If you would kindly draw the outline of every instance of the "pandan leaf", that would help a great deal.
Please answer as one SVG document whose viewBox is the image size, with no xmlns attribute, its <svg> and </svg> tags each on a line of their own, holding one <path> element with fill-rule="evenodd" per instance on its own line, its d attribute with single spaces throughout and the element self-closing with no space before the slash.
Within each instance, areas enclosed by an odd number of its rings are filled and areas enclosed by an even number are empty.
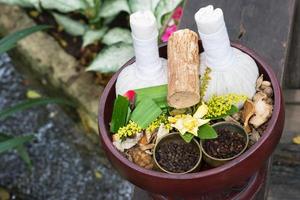
<svg viewBox="0 0 300 200">
<path fill-rule="evenodd" d="M 108 27 L 104 27 L 104 28 L 97 30 L 87 30 L 84 34 L 83 39 L 83 43 L 82 47 L 84 47 L 95 42 L 96 41 L 101 39 L 104 35 L 108 29 Z"/>
<path fill-rule="evenodd" d="M 185 135 L 180 134 L 180 135 L 184 140 L 185 142 L 190 143 L 194 136 L 193 134 L 186 132 L 188 133 L 183 134 Z"/>
<path fill-rule="evenodd" d="M 234 114 L 238 112 L 239 110 L 237 106 L 233 105 L 232 105 L 230 110 L 227 111 L 227 113 L 216 117 L 209 118 L 209 119 L 214 120 L 221 119 L 227 116 L 233 115 Z"/>
<path fill-rule="evenodd" d="M 84 34 L 88 28 L 85 24 L 81 24 L 81 23 L 70 18 L 66 16 L 60 14 L 54 13 L 52 13 L 57 23 L 63 27 L 66 32 L 73 36 L 80 36 L 84 35 Z"/>
<path fill-rule="evenodd" d="M 203 124 L 205 125 L 200 126 L 198 130 L 198 137 L 201 139 L 213 139 L 218 137 L 217 133 L 213 127 L 208 124 Z"/>
<path fill-rule="evenodd" d="M 130 11 L 127 0 L 105 0 L 102 7 L 101 7 L 99 12 L 101 17 L 105 18 L 108 17 L 116 16 L 119 12 L 124 11 L 128 13 L 130 13 Z"/>
<path fill-rule="evenodd" d="M 136 101 L 137 103 L 143 99 L 146 98 L 151 98 L 159 107 L 164 108 L 168 106 L 167 101 L 167 85 L 161 85 L 157 86 L 150 87 L 138 89 L 135 90 L 136 94 Z"/>
<path fill-rule="evenodd" d="M 110 45 L 121 42 L 129 44 L 132 44 L 132 40 L 131 33 L 128 29 L 120 28 L 116 27 L 109 30 L 104 36 L 102 40 L 102 44 L 103 43 L 107 45 Z"/>
<path fill-rule="evenodd" d="M 89 71 L 98 71 L 104 73 L 116 72 L 121 66 L 131 58 L 133 57 L 134 53 L 132 45 L 122 43 L 118 43 L 111 46 L 107 47 L 101 51 L 91 64 L 86 70 Z"/>
<path fill-rule="evenodd" d="M 6 151 L 11 150 L 19 146 L 24 144 L 25 143 L 34 139 L 35 138 L 34 135 L 28 135 L 24 136 L 14 136 L 16 137 L 6 139 L 0 142 L 0 154 Z"/>
<path fill-rule="evenodd" d="M 128 0 L 128 3 L 130 7 L 131 12 L 133 13 L 138 11 L 149 10 L 151 11 L 152 9 L 152 0 Z"/>
<path fill-rule="evenodd" d="M 87 8 L 87 3 L 82 0 L 40 0 L 41 4 L 42 7 L 47 10 L 56 10 L 63 13 L 66 13 L 79 10 L 83 10 Z"/>
<path fill-rule="evenodd" d="M 151 122 L 153 122 L 162 112 L 162 110 L 160 108 L 152 99 L 148 98 L 144 98 L 138 103 L 136 107 L 133 111 L 131 115 L 130 119 L 135 122 L 143 129 L 147 128 Z"/>
<path fill-rule="evenodd" d="M 155 10 L 155 15 L 157 20 L 158 26 L 159 29 L 163 24 L 162 23 L 162 17 L 167 14 L 174 11 L 173 10 L 183 1 L 181 0 L 160 0 Z"/>
<path fill-rule="evenodd" d="M 0 54 L 1 54 L 9 50 L 15 46 L 18 41 L 28 36 L 29 35 L 38 31 L 44 30 L 50 28 L 50 26 L 44 25 L 38 25 L 40 26 L 35 26 L 28 28 L 23 29 L 19 31 L 18 31 L 6 36 L 0 40 Z"/>
<path fill-rule="evenodd" d="M 129 106 L 128 109 L 126 120 L 126 125 L 128 123 L 131 115 L 131 113 L 132 112 Z"/>
<path fill-rule="evenodd" d="M 54 104 L 64 104 L 74 106 L 74 103 L 67 101 L 63 99 L 55 98 L 38 98 L 36 99 L 29 99 L 18 104 L 14 106 L 0 111 L 0 119 L 4 119 L 9 116 L 17 112 L 25 110 L 35 106 L 41 105 Z"/>
<path fill-rule="evenodd" d="M 110 126 L 110 130 L 112 133 L 116 133 L 120 127 L 126 125 L 129 103 L 128 99 L 120 95 L 119 94 L 114 103 L 113 113 L 112 114 L 112 118 Z"/>
</svg>

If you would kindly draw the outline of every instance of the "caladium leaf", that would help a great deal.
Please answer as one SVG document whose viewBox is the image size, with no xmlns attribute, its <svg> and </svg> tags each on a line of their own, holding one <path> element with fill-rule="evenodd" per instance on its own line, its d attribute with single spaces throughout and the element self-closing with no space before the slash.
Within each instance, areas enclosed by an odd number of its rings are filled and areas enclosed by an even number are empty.
<svg viewBox="0 0 300 200">
<path fill-rule="evenodd" d="M 160 1 L 161 0 L 152 0 L 152 7 L 151 7 L 153 12 L 155 12 L 155 10 L 157 6 Z"/>
<path fill-rule="evenodd" d="M 118 14 L 119 12 L 124 11 L 130 13 L 130 11 L 127 0 L 105 0 L 101 8 L 100 9 L 99 14 L 100 12 L 100 17 L 104 17 L 103 18 L 114 16 Z"/>
<path fill-rule="evenodd" d="M 145 10 L 152 10 L 152 0 L 128 0 L 128 3 L 130 7 L 130 9 L 132 13 L 135 12 Z"/>
<path fill-rule="evenodd" d="M 107 45 L 111 45 L 116 43 L 121 42 L 129 44 L 132 44 L 132 39 L 130 31 L 128 29 L 120 28 L 117 27 L 110 30 L 105 34 L 102 40 L 102 44 L 103 43 Z"/>
<path fill-rule="evenodd" d="M 41 4 L 41 6 L 45 9 L 51 9 L 59 11 L 65 13 L 79 10 L 83 10 L 87 8 L 89 6 L 82 0 L 40 0 Z"/>
<path fill-rule="evenodd" d="M 39 4 L 40 0 L 0 0 L 0 3 L 4 3 L 13 5 L 17 5 L 23 7 L 34 7 L 38 10 L 40 10 L 40 6 Z"/>
<path fill-rule="evenodd" d="M 60 14 L 54 13 L 52 13 L 57 23 L 63 27 L 65 31 L 71 35 L 75 36 L 79 36 L 84 35 L 84 34 L 88 27 L 84 24 L 79 23 L 79 22 L 72 19 L 66 16 Z"/>
<path fill-rule="evenodd" d="M 173 11 L 182 1 L 183 0 L 160 0 L 155 10 L 155 15 L 157 20 L 158 26 L 159 29 L 163 24 L 162 23 L 162 17 L 167 14 Z"/>
<path fill-rule="evenodd" d="M 82 46 L 84 47 L 95 42 L 95 41 L 99 40 L 103 37 L 106 32 L 108 28 L 106 27 L 103 28 L 98 30 L 88 30 L 84 33 L 83 40 L 83 44 Z"/>
<path fill-rule="evenodd" d="M 98 71 L 104 73 L 114 72 L 118 70 L 122 65 L 132 57 L 133 57 L 134 53 L 132 45 L 121 43 L 117 43 L 102 50 L 87 69 L 87 71 Z"/>
</svg>

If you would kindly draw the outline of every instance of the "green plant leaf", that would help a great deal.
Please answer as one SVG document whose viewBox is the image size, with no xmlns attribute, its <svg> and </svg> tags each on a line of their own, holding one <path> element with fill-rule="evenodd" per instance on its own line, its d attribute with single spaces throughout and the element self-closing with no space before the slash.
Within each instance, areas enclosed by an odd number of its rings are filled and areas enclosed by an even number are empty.
<svg viewBox="0 0 300 200">
<path fill-rule="evenodd" d="M 157 6 L 160 1 L 161 0 L 152 0 L 152 4 L 151 9 L 152 7 L 152 12 L 155 12 Z"/>
<path fill-rule="evenodd" d="M 95 41 L 99 40 L 103 37 L 106 32 L 108 28 L 106 27 L 103 28 L 98 30 L 87 30 L 84 35 L 83 38 L 83 43 L 82 47 L 84 47 L 95 42 Z"/>
<path fill-rule="evenodd" d="M 34 7 L 38 10 L 40 10 L 40 6 L 39 4 L 40 0 L 0 0 L 0 3 L 4 3 L 12 5 L 17 5 L 23 7 Z"/>
<path fill-rule="evenodd" d="M 136 94 L 136 101 L 137 103 L 141 101 L 142 99 L 146 98 L 150 98 L 161 108 L 165 108 L 168 106 L 167 99 L 167 91 L 168 93 L 167 85 L 160 85 L 158 86 L 149 87 L 145 88 L 137 89 L 134 90 Z"/>
<path fill-rule="evenodd" d="M 218 137 L 217 133 L 213 127 L 208 124 L 203 124 L 205 125 L 200 126 L 198 130 L 198 137 L 201 139 L 213 139 Z"/>
<path fill-rule="evenodd" d="M 113 109 L 112 118 L 110 126 L 110 130 L 112 133 L 116 133 L 119 129 L 121 127 L 125 125 L 127 120 L 129 104 L 129 102 L 127 98 L 121 95 L 118 95 L 118 96 L 115 100 Z"/>
<path fill-rule="evenodd" d="M 26 135 L 24 136 L 16 136 L 12 138 L 8 138 L 0 142 L 0 154 L 9 150 L 15 149 L 17 147 L 24 144 L 25 143 L 30 141 L 34 139 L 36 137 L 33 135 Z"/>
<path fill-rule="evenodd" d="M 42 25 L 38 25 L 40 26 L 35 26 L 28 28 L 23 29 L 19 31 L 18 31 L 6 36 L 0 40 L 0 54 L 5 52 L 9 50 L 15 46 L 18 41 L 26 37 L 31 34 L 41 30 L 44 30 L 50 28 L 50 26 Z"/>
<path fill-rule="evenodd" d="M 130 13 L 130 11 L 127 0 L 105 0 L 101 8 L 100 9 L 99 14 L 100 12 L 100 17 L 104 17 L 103 18 L 115 16 L 122 11 L 124 11 L 128 13 Z"/>
<path fill-rule="evenodd" d="M 162 110 L 160 108 L 152 99 L 148 98 L 144 98 L 137 104 L 131 115 L 130 119 L 135 122 L 143 129 L 147 128 L 151 122 L 153 122 L 162 112 Z"/>
<path fill-rule="evenodd" d="M 121 66 L 131 58 L 133 57 L 134 53 L 132 45 L 122 43 L 118 43 L 111 46 L 104 48 L 98 55 L 87 69 L 87 71 L 98 71 L 104 73 L 116 72 Z"/>
<path fill-rule="evenodd" d="M 40 0 L 41 4 L 42 7 L 47 10 L 56 10 L 63 13 L 66 13 L 79 10 L 83 10 L 87 8 L 88 5 L 82 0 Z"/>
<path fill-rule="evenodd" d="M 232 105 L 230 110 L 228 110 L 226 114 L 221 115 L 217 117 L 212 117 L 208 119 L 214 120 L 221 119 L 227 116 L 233 115 L 234 114 L 238 112 L 239 110 L 237 106 L 233 105 Z"/>
<path fill-rule="evenodd" d="M 128 0 L 128 2 L 131 12 L 133 13 L 138 11 L 149 10 L 151 11 L 152 9 L 152 0 Z"/>
<path fill-rule="evenodd" d="M 173 10 L 183 1 L 181 0 L 160 0 L 155 10 L 155 15 L 157 20 L 158 26 L 158 28 L 162 28 L 160 27 L 164 24 L 162 24 L 162 17 L 167 14 L 173 12 Z"/>
<path fill-rule="evenodd" d="M 110 45 L 121 42 L 129 44 L 132 44 L 132 41 L 131 32 L 127 29 L 116 27 L 117 28 L 110 29 L 104 36 L 102 40 L 102 44 L 103 43 L 107 45 Z"/>
<path fill-rule="evenodd" d="M 25 145 L 20 145 L 14 148 L 16 149 L 18 154 L 20 157 L 27 165 L 31 170 L 32 166 L 32 163 L 28 153 L 25 147 L 23 146 Z M 0 145 L 1 143 L 1 142 L 6 141 L 6 140 L 14 138 L 13 136 L 10 136 L 3 133 L 0 133 Z"/>
<path fill-rule="evenodd" d="M 57 23 L 63 27 L 66 32 L 73 36 L 80 36 L 84 35 L 84 34 L 88 28 L 87 25 L 83 24 L 68 17 L 60 14 L 54 13 L 52 13 Z"/>
<path fill-rule="evenodd" d="M 4 119 L 9 116 L 17 112 L 25 110 L 35 106 L 41 105 L 54 104 L 64 104 L 72 106 L 75 106 L 74 103 L 67 101 L 63 99 L 55 98 L 39 98 L 35 99 L 29 99 L 22 102 L 14 106 L 0 111 L 0 119 Z"/>
<path fill-rule="evenodd" d="M 186 132 L 188 133 L 186 133 L 183 135 L 179 133 L 182 138 L 183 138 L 185 142 L 190 143 L 194 136 L 193 134 Z"/>
</svg>

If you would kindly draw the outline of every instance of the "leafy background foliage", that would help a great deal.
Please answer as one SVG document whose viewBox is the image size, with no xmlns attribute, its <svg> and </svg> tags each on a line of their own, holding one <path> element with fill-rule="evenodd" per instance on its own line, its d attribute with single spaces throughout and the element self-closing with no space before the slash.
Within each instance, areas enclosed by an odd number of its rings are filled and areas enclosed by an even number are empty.
<svg viewBox="0 0 300 200">
<path fill-rule="evenodd" d="M 90 71 L 98 71 L 104 73 L 114 72 L 120 68 L 122 64 L 123 64 L 134 55 L 129 27 L 111 27 L 110 24 L 121 12 L 126 13 L 128 20 L 131 13 L 141 10 L 151 10 L 154 14 L 157 20 L 157 25 L 161 35 L 175 8 L 181 4 L 184 0 L 66 0 L 0 0 L 0 2 L 5 3 L 34 8 L 39 11 L 46 10 L 50 11 L 59 25 L 69 34 L 73 36 L 81 36 L 83 39 L 82 48 L 97 41 L 101 41 L 105 46 L 87 68 Z M 80 14 L 87 18 L 87 22 L 83 22 L 70 18 L 68 14 L 71 12 Z"/>
</svg>

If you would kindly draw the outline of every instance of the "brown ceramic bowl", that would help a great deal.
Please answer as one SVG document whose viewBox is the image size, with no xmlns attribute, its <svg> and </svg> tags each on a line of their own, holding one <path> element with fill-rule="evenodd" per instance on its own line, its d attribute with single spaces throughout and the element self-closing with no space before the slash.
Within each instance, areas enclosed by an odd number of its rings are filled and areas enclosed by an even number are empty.
<svg viewBox="0 0 300 200">
<path fill-rule="evenodd" d="M 240 44 L 232 43 L 233 47 L 237 48 L 246 53 L 254 59 L 259 67 L 260 73 L 264 74 L 264 78 L 272 82 L 274 93 L 274 109 L 273 114 L 264 133 L 258 142 L 251 147 L 243 154 L 237 158 L 219 167 L 196 173 L 192 173 L 180 175 L 169 174 L 145 169 L 136 165 L 123 156 L 113 145 L 111 141 L 111 135 L 109 131 L 109 124 L 111 120 L 114 98 L 115 100 L 115 86 L 116 80 L 120 71 L 130 64 L 134 62 L 134 58 L 128 61 L 112 78 L 107 85 L 101 97 L 100 101 L 98 121 L 100 137 L 102 147 L 105 151 L 108 158 L 112 164 L 121 175 L 128 180 L 141 188 L 154 193 L 175 196 L 187 196 L 198 195 L 211 192 L 215 193 L 228 188 L 248 179 L 260 169 L 271 155 L 279 141 L 283 130 L 284 120 L 284 105 L 282 97 L 280 85 L 271 67 L 261 58 L 255 52 Z M 165 43 L 159 49 L 161 57 L 167 58 L 167 47 Z M 199 43 L 201 53 L 203 50 L 202 45 Z"/>
</svg>

